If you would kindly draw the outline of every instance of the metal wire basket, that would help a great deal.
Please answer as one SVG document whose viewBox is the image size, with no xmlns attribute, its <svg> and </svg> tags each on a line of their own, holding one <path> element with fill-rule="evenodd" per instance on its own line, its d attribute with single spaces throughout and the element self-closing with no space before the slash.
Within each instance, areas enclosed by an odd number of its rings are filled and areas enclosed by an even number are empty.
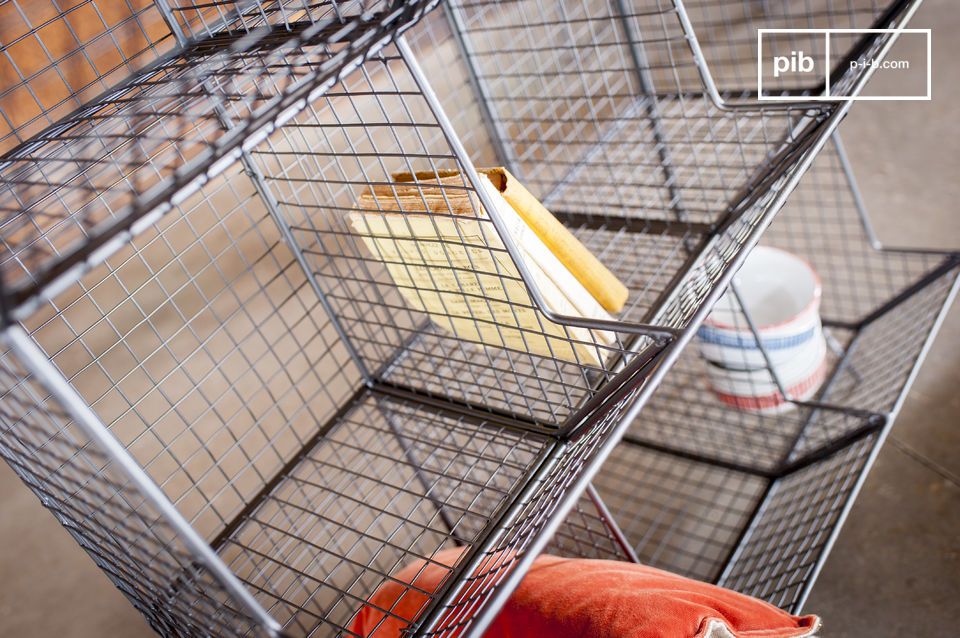
<svg viewBox="0 0 960 638">
<path fill-rule="evenodd" d="M 708 388 L 705 359 L 693 345 L 683 354 L 595 481 L 641 560 L 755 595 L 797 612 L 801 608 L 864 478 L 889 431 L 926 352 L 957 291 L 960 272 L 960 252 L 885 247 L 875 235 L 838 134 L 821 153 L 764 236 L 764 244 L 787 249 L 811 262 L 823 281 L 823 328 L 831 345 L 825 382 L 810 400 L 789 399 L 794 407 L 780 414 L 761 414 L 724 405 Z M 765 348 L 747 309 L 741 306 L 742 330 L 753 334 L 753 344 L 759 351 Z M 766 369 L 773 379 L 777 370 L 767 360 Z"/>
<path fill-rule="evenodd" d="M 0 8 L 24 23 L 23 31 L 1 48 L 17 77 L 1 97 L 35 105 L 7 120 L 0 174 L 8 208 L 0 226 L 3 322 L 1 454 L 161 634 L 216 635 L 344 633 L 365 600 L 403 564 L 456 544 L 466 550 L 416 619 L 415 634 L 481 633 L 536 555 L 554 538 L 553 550 L 580 555 L 633 557 L 597 493 L 578 499 L 822 145 L 849 105 L 758 105 L 735 83 L 739 41 L 756 13 L 716 30 L 716 5 L 672 3 L 453 3 L 421 20 L 436 1 L 347 3 L 304 2 L 131 3 L 125 12 L 92 0 L 48 15 L 16 1 Z M 405 299 L 346 217 L 367 188 L 390 183 L 392 172 L 457 169 L 461 181 L 439 189 L 473 194 L 471 219 L 499 240 L 477 247 L 497 268 L 465 272 L 525 291 L 518 299 L 478 295 L 508 312 L 491 323 L 560 349 L 598 348 L 597 361 L 480 343 L 445 330 Z M 489 159 L 507 164 L 631 289 L 631 304 L 614 320 L 587 320 L 551 312 L 475 171 Z M 890 7 L 819 14 L 830 24 L 902 26 L 918 3 L 897 1 Z M 880 55 L 893 43 L 890 34 L 870 34 L 842 55 Z M 869 70 L 835 75 L 836 91 L 858 91 Z M 33 42 L 45 52 L 32 69 L 13 54 Z M 508 319 L 521 311 L 537 316 L 536 329 Z M 783 87 L 783 92 L 807 99 L 816 89 Z M 610 332 L 609 343 L 585 338 L 591 331 Z M 57 80 L 65 85 L 64 97 L 46 97 Z M 513 30 L 535 44 L 516 49 Z M 445 250 L 464 249 L 465 241 L 445 239 Z"/>
</svg>

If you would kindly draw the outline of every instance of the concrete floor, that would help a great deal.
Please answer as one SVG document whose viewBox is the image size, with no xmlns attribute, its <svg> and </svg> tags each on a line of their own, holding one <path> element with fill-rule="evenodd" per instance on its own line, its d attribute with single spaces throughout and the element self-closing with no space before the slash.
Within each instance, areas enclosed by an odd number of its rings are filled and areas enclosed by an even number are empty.
<svg viewBox="0 0 960 638">
<path fill-rule="evenodd" d="M 894 427 L 808 600 L 807 610 L 823 616 L 825 636 L 942 636 L 957 633 L 950 628 L 960 609 L 960 391 L 960 307 L 955 305 L 943 326 Z M 927 0 L 909 26 L 933 29 L 933 99 L 929 102 L 857 103 L 841 129 L 866 198 L 882 238 L 891 243 L 957 248 L 960 244 L 960 180 L 960 74 L 954 61 L 960 56 L 960 12 L 952 0 Z M 891 80 L 878 75 L 870 89 L 885 89 Z"/>
<path fill-rule="evenodd" d="M 950 634 L 960 607 L 960 391 L 960 306 L 950 313 L 892 433 L 863 489 L 808 602 L 807 609 L 824 617 L 824 636 L 940 636 Z M 952 0 L 927 0 L 910 26 L 934 28 L 933 98 L 932 102 L 858 103 L 841 129 L 881 236 L 896 243 L 950 247 L 960 246 L 960 221 L 956 208 L 960 195 L 960 79 L 954 60 L 960 59 L 960 13 Z M 0 627 L 0 636 L 105 636 L 125 638 L 153 635 L 140 617 L 5 465 L 0 464 Z M 877 77 L 877 88 L 889 79 Z"/>
</svg>

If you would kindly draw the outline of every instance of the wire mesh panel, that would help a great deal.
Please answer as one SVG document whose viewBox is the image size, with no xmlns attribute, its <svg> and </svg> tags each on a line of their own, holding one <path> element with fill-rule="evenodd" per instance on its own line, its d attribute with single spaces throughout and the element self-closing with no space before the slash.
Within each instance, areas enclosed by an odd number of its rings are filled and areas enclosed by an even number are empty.
<svg viewBox="0 0 960 638">
<path fill-rule="evenodd" d="M 4 394 L 0 416 L 0 455 L 40 499 L 79 544 L 159 633 L 166 635 L 264 635 L 261 627 L 247 616 L 187 548 L 179 535 L 114 460 L 99 450 L 46 390 L 5 352 L 0 362 L 0 390 Z"/>
<path fill-rule="evenodd" d="M 615 399 L 605 403 L 593 416 L 591 426 L 582 430 L 572 439 L 555 443 L 542 467 L 530 479 L 511 509 L 497 522 L 497 526 L 480 553 L 475 556 L 471 576 L 455 590 L 451 599 L 418 619 L 416 630 L 424 635 L 449 636 L 482 634 L 506 598 L 519 583 L 531 562 L 543 551 L 563 520 L 576 505 L 576 501 L 611 450 L 615 441 L 626 425 L 626 417 L 644 389 L 649 376 L 646 371 L 637 371 L 637 382 L 625 384 L 624 389 Z M 555 542 L 570 548 L 571 536 L 578 536 L 577 532 L 568 525 Z"/>
<path fill-rule="evenodd" d="M 0 5 L 0 22 L 3 26 L 3 37 L 0 43 L 0 153 L 4 153 L 66 116 L 86 102 L 120 83 L 173 48 L 173 40 L 155 4 L 149 0 L 85 0 L 67 3 L 61 10 L 56 3 L 31 2 L 11 0 Z"/>
<path fill-rule="evenodd" d="M 720 585 L 762 598 L 785 609 L 799 611 L 847 510 L 863 474 L 869 467 L 870 458 L 878 443 L 878 434 L 873 434 L 804 469 L 799 470 L 773 483 L 768 494 L 754 520 L 745 532 L 740 546 L 719 581 Z"/>
<path fill-rule="evenodd" d="M 233 170 L 206 187 L 34 314 L 23 324 L 39 346 L 200 533 L 210 538 L 222 529 L 351 394 L 361 379 L 304 275 L 248 180 Z"/>
<path fill-rule="evenodd" d="M 599 494 L 591 484 L 567 515 L 560 527 L 551 539 L 546 549 L 546 553 L 575 558 L 598 559 L 639 562 L 618 524 L 613 518 Z"/>
<path fill-rule="evenodd" d="M 911 376 L 927 342 L 925 338 L 933 330 L 944 306 L 955 292 L 960 269 L 956 264 L 919 290 L 908 300 L 876 318 L 861 329 L 855 342 L 847 352 L 843 368 L 838 371 L 833 384 L 825 394 L 825 400 L 853 406 L 868 406 L 880 412 L 890 412 L 895 410 L 903 395 Z"/>
<path fill-rule="evenodd" d="M 681 234 L 689 223 L 710 223 L 722 218 L 743 194 L 739 191 L 779 155 L 815 130 L 815 120 L 805 119 L 805 110 L 724 112 L 702 95 L 688 95 L 692 81 L 683 81 L 682 74 L 696 79 L 696 63 L 671 3 L 635 2 L 623 7 L 608 2 L 513 3 L 453 2 L 450 9 L 460 25 L 469 59 L 488 103 L 495 130 L 507 155 L 501 159 L 555 211 L 600 217 L 633 217 L 666 221 Z"/>
<path fill-rule="evenodd" d="M 749 471 L 731 468 L 705 460 L 685 458 L 628 442 L 619 445 L 594 481 L 642 563 L 721 585 L 763 599 L 795 613 L 799 611 L 861 481 L 880 442 L 880 432 L 876 428 L 838 449 L 776 479 Z"/>
<path fill-rule="evenodd" d="M 761 414 L 727 405 L 709 388 L 708 362 L 695 345 L 687 350 L 631 430 L 631 435 L 644 442 L 669 446 L 690 453 L 764 471 L 771 470 L 814 449 L 860 431 L 869 413 L 884 415 L 893 411 L 903 394 L 941 313 L 956 286 L 959 262 L 956 253 L 878 247 L 865 212 L 855 195 L 853 179 L 837 137 L 818 157 L 762 239 L 764 245 L 782 248 L 807 260 L 823 282 L 820 312 L 828 345 L 825 381 L 810 403 L 801 402 L 779 414 Z M 750 328 L 741 310 L 736 328 L 749 336 Z M 843 411 L 850 408 L 863 411 L 855 414 Z"/>
<path fill-rule="evenodd" d="M 403 11 L 385 9 L 367 14 L 367 5 L 354 3 L 348 16 L 315 23 L 307 21 L 300 29 L 259 29 L 254 35 L 236 31 L 220 32 L 166 55 L 6 154 L 0 166 L 0 189 L 5 201 L 0 236 L 3 248 L 0 260 L 8 309 L 34 298 L 60 277 L 69 282 L 87 261 L 100 259 L 126 237 L 125 232 L 136 232 L 165 212 L 197 186 L 238 159 L 240 145 L 252 143 L 250 138 L 302 106 L 305 95 L 322 89 L 389 34 L 402 31 L 429 3 L 405 3 Z"/>
<path fill-rule="evenodd" d="M 573 410 L 634 357 L 631 352 L 652 348 L 650 338 L 635 343 L 612 330 L 596 330 L 551 321 L 527 293 L 527 285 L 491 217 L 480 203 L 476 189 L 403 57 L 388 47 L 252 152 L 283 215 L 343 328 L 369 374 L 375 378 L 505 412 L 554 427 L 561 425 Z M 400 173 L 418 176 L 403 186 L 395 182 Z M 368 198 L 372 189 L 380 189 L 377 199 Z"/>
<path fill-rule="evenodd" d="M 754 510 L 763 496 L 768 481 L 745 472 L 712 465 L 631 444 L 618 445 L 593 481 L 642 563 L 706 581 L 715 581 L 722 572 Z"/>
<path fill-rule="evenodd" d="M 803 109 L 753 107 L 732 112 L 717 105 L 702 90 L 703 65 L 708 63 L 723 91 L 732 70 L 748 66 L 756 90 L 756 28 L 782 26 L 809 28 L 808 24 L 869 27 L 882 15 L 891 22 L 904 7 L 888 14 L 870 0 L 834 7 L 831 3 L 785 2 L 684 3 L 676 7 L 672 2 L 451 2 L 450 9 L 490 118 L 489 126 L 506 164 L 555 210 L 601 217 L 623 216 L 670 221 L 683 233 L 684 223 L 709 223 L 722 219 L 744 194 L 744 186 L 777 164 L 775 160 L 815 130 L 815 123 Z M 833 80 L 853 85 L 861 74 L 847 72 Z M 692 41 L 703 45 L 705 59 L 697 59 L 689 47 Z M 876 50 L 889 36 L 869 36 L 870 50 Z M 679 16 L 686 16 L 696 35 L 686 30 Z M 837 56 L 847 52 L 837 45 Z M 740 95 L 744 87 L 732 87 Z"/>
<path fill-rule="evenodd" d="M 364 0 L 348 2 L 334 2 L 330 1 L 308 2 L 301 0 L 272 0 L 268 2 L 244 0 L 220 0 L 216 2 L 198 2 L 191 0 L 164 0 L 160 5 L 165 6 L 176 25 L 188 37 L 200 39 L 229 32 L 261 33 L 279 27 L 289 31 L 303 30 L 317 24 L 343 26 L 356 18 L 376 14 L 388 19 L 389 13 L 403 10 L 403 3 L 386 0 Z"/>
<path fill-rule="evenodd" d="M 221 553 L 239 576 L 258 592 L 265 607 L 294 635 L 329 634 L 345 631 L 369 597 L 399 569 L 417 558 L 428 562 L 440 549 L 462 546 L 466 557 L 453 566 L 435 564 L 450 572 L 437 594 L 425 597 L 425 606 L 440 596 L 465 568 L 472 547 L 487 533 L 549 447 L 548 439 L 430 411 L 415 404 L 371 395 L 361 399 L 335 423 L 316 446 L 310 449 L 272 486 L 269 494 L 225 540 Z M 413 621 L 387 609 L 388 616 Z"/>
</svg>

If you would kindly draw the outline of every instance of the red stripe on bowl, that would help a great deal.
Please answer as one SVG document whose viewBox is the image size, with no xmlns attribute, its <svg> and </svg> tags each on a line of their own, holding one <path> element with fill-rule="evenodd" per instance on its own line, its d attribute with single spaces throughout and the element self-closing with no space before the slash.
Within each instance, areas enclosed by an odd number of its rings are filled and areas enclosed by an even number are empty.
<svg viewBox="0 0 960 638">
<path fill-rule="evenodd" d="M 745 396 L 731 394 L 719 391 L 711 386 L 711 388 L 720 401 L 733 407 L 744 410 L 764 410 L 778 407 L 786 402 L 779 390 L 767 395 L 759 396 Z M 801 381 L 788 389 L 789 394 L 796 399 L 806 400 L 818 389 L 825 379 L 827 368 L 827 362 L 825 357 L 824 360 L 811 376 Z"/>
</svg>

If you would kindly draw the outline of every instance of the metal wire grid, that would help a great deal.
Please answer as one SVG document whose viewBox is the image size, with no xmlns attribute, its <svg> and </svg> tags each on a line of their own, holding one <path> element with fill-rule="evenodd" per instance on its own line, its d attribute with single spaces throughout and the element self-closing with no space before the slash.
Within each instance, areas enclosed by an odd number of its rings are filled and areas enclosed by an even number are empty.
<svg viewBox="0 0 960 638">
<path fill-rule="evenodd" d="M 548 547 L 547 543 L 576 504 L 577 497 L 588 488 L 588 483 L 611 449 L 611 443 L 625 427 L 624 417 L 635 404 L 649 377 L 649 371 L 638 370 L 635 381 L 626 381 L 617 395 L 594 413 L 592 426 L 570 440 L 554 442 L 539 470 L 532 474 L 521 492 L 498 522 L 482 548 L 471 557 L 470 577 L 458 583 L 451 600 L 424 613 L 417 621 L 415 633 L 432 636 L 481 635 L 503 603 L 519 582 L 532 560 Z M 574 524 L 568 524 L 559 542 L 570 549 L 569 536 L 576 531 Z M 617 543 L 618 529 L 614 523 L 606 526 Z M 601 519 L 607 513 L 601 505 Z"/>
<path fill-rule="evenodd" d="M 634 547 L 641 562 L 756 596 L 797 614 L 805 598 L 879 445 L 882 435 L 874 430 L 815 462 L 781 478 L 773 479 L 712 463 L 687 458 L 628 443 L 619 444 L 593 482 Z"/>
<path fill-rule="evenodd" d="M 639 562 L 631 546 L 599 495 L 591 484 L 565 518 L 561 526 L 550 540 L 545 551 L 550 554 L 578 558 L 613 560 Z"/>
<path fill-rule="evenodd" d="M 595 486 L 642 563 L 709 582 L 716 582 L 764 491 L 767 481 L 758 476 L 634 445 L 622 444 L 615 448 L 594 480 Z"/>
<path fill-rule="evenodd" d="M 350 621 L 376 589 L 404 565 L 417 558 L 428 562 L 441 549 L 460 545 L 469 553 L 523 486 L 525 477 L 538 465 L 549 446 L 548 438 L 453 416 L 396 399 L 369 395 L 359 398 L 273 487 L 263 500 L 225 540 L 221 553 L 234 571 L 258 593 L 266 608 L 290 631 L 298 635 L 349 631 Z M 463 577 L 464 561 L 451 568 L 446 584 L 426 602 L 443 596 L 445 588 Z"/>
<path fill-rule="evenodd" d="M 494 146 L 495 141 L 487 127 L 485 112 L 486 104 L 481 100 L 467 60 L 450 19 L 450 12 L 445 3 L 441 3 L 436 10 L 425 16 L 405 36 L 426 76 L 430 79 L 431 86 L 441 101 L 447 116 L 475 166 L 495 166 L 500 163 L 502 154 Z"/>
<path fill-rule="evenodd" d="M 829 344 L 826 381 L 812 402 L 780 415 L 763 415 L 726 406 L 709 390 L 705 360 L 694 346 L 684 353 L 629 434 L 638 442 L 668 446 L 685 453 L 758 472 L 775 472 L 786 463 L 843 438 L 856 435 L 863 427 L 880 428 L 886 415 L 893 412 L 902 396 L 944 305 L 949 301 L 960 267 L 957 254 L 947 252 L 887 249 L 877 245 L 838 140 L 821 153 L 763 237 L 763 244 L 784 248 L 808 260 L 824 282 L 821 314 Z M 745 316 L 740 317 L 740 330 L 749 331 Z"/>
<path fill-rule="evenodd" d="M 774 159 L 815 131 L 825 112 L 808 119 L 806 110 L 753 110 L 741 112 L 723 111 L 702 94 L 689 93 L 699 80 L 698 68 L 672 3 L 653 0 L 646 2 L 512 3 L 454 2 L 449 5 L 490 118 L 490 130 L 504 156 L 500 159 L 557 213 L 589 214 L 604 220 L 624 216 L 672 222 L 681 234 L 689 223 L 709 224 L 720 220 L 744 197 L 744 186 L 774 164 Z"/>
<path fill-rule="evenodd" d="M 685 0 L 684 5 L 695 27 L 699 44 L 707 60 L 714 79 L 722 91 L 744 97 L 757 95 L 757 29 L 865 29 L 887 24 L 887 18 L 903 9 L 907 3 L 872 0 L 846 0 L 842 2 L 827 0 L 748 0 L 741 2 L 724 2 L 720 0 Z M 764 35 L 763 45 L 766 60 L 778 55 L 789 55 L 795 51 L 802 51 L 816 58 L 817 79 L 798 85 L 796 77 L 764 77 L 764 94 L 771 95 L 790 93 L 799 94 L 820 93 L 824 87 L 824 38 L 822 34 L 784 33 Z M 837 85 L 830 93 L 843 96 L 852 76 L 849 65 L 841 64 L 857 50 L 853 42 L 861 36 L 834 34 L 829 62 L 832 82 Z"/>
<path fill-rule="evenodd" d="M 239 157 L 239 148 L 304 105 L 303 97 L 320 91 L 354 62 L 412 23 L 429 2 L 412 2 L 397 8 L 379 3 L 350 3 L 350 14 L 319 22 L 260 29 L 253 33 L 230 31 L 218 33 L 164 56 L 7 154 L 0 165 L 3 193 L 8 202 L 0 229 L 3 251 L 0 261 L 8 311 L 34 296 L 65 273 L 66 284 L 85 260 L 101 258 L 125 238 L 123 232 L 136 232 Z"/>
<path fill-rule="evenodd" d="M 874 433 L 852 443 L 833 455 L 773 483 L 718 583 L 722 586 L 764 599 L 784 609 L 799 612 L 862 481 L 882 441 L 882 434 Z"/>
<path fill-rule="evenodd" d="M 228 32 L 262 33 L 280 27 L 286 30 L 296 30 L 312 24 L 341 24 L 359 16 L 397 9 L 402 4 L 383 0 L 272 0 L 266 2 L 255 0 L 217 0 L 209 2 L 197 2 L 193 0 L 168 0 L 160 3 L 169 14 L 179 29 L 189 38 L 200 39 Z"/>
<path fill-rule="evenodd" d="M 399 262 L 363 242 L 372 233 L 365 226 L 398 218 L 401 228 L 386 227 L 388 242 L 403 242 L 410 218 L 421 213 L 427 202 L 377 201 L 375 208 L 358 208 L 361 195 L 373 186 L 391 183 L 391 173 L 425 170 L 435 175 L 447 169 L 464 170 L 405 60 L 389 46 L 251 152 L 293 236 L 366 371 L 373 378 L 500 410 L 556 429 L 598 387 L 613 377 L 632 357 L 631 349 L 652 348 L 650 339 L 632 345 L 626 337 L 609 333 L 614 340 L 607 345 L 584 330 L 551 322 L 524 292 L 525 283 L 504 246 L 471 239 L 469 233 L 497 237 L 493 222 L 479 206 L 473 185 L 461 176 L 455 185 L 421 185 L 419 193 L 452 199 L 465 192 L 471 195 L 469 212 L 434 212 L 429 223 L 442 258 L 424 276 L 416 270 L 416 263 L 432 263 L 427 257 Z M 439 278 L 453 276 L 459 286 L 473 286 L 486 295 L 486 306 L 462 308 L 446 306 L 449 287 Z M 465 337 L 442 326 L 443 321 L 475 324 L 503 339 L 506 347 L 484 347 L 484 339 Z M 404 291 L 389 268 L 402 267 L 417 284 Z M 439 230 L 437 218 L 461 225 L 467 219 L 473 229 Z M 582 354 L 582 347 L 595 348 L 598 359 L 591 361 Z M 469 250 L 470 264 L 457 261 L 464 250 Z M 357 213 L 364 215 L 362 227 L 355 221 Z M 637 267 L 626 272 L 638 280 Z M 518 340 L 539 347 L 513 345 Z"/>
<path fill-rule="evenodd" d="M 83 0 L 60 4 L 11 0 L 0 5 L 0 18 L 4 31 L 0 49 L 0 153 L 5 153 L 61 119 L 91 99 L 116 85 L 172 49 L 173 41 L 160 13 L 151 0 L 123 0 L 119 1 Z"/>
<path fill-rule="evenodd" d="M 823 14 L 809 3 L 781 3 L 766 16 L 758 9 L 750 20 L 737 19 L 735 6 L 755 7 L 757 3 L 675 3 L 662 0 L 611 2 L 587 0 L 565 3 L 519 2 L 512 3 L 450 2 L 450 13 L 485 108 L 488 128 L 502 160 L 557 212 L 589 213 L 600 217 L 629 216 L 678 222 L 710 224 L 724 218 L 749 191 L 743 187 L 775 163 L 774 158 L 812 133 L 816 120 L 803 119 L 805 110 L 782 108 L 723 109 L 703 90 L 703 82 L 725 81 L 725 70 L 735 62 L 756 67 L 756 28 L 772 25 L 807 26 L 806 11 L 825 17 L 830 25 L 857 22 L 860 27 L 875 25 L 863 16 L 882 12 L 881 27 L 909 12 L 910 2 L 892 2 L 887 11 L 830 5 Z M 860 53 L 865 43 L 876 53 L 889 38 L 870 36 L 846 46 L 834 45 L 837 55 Z M 863 74 L 848 70 L 833 75 L 835 96 L 851 91 Z M 699 26 L 715 39 L 701 60 L 692 53 L 691 45 L 700 47 Z M 749 53 L 738 46 L 740 37 L 753 37 Z"/>
<path fill-rule="evenodd" d="M 117 464 L 116 460 L 98 450 L 52 397 L 6 354 L 0 361 L 0 385 L 4 397 L 0 419 L 0 455 L 40 499 L 79 544 L 160 634 L 174 636 L 200 635 L 212 632 L 222 636 L 259 635 L 258 625 L 237 608 L 234 600 L 200 563 L 162 513 L 156 510 Z"/>
<path fill-rule="evenodd" d="M 311 437 L 318 423 L 323 423 L 350 395 L 361 377 L 265 208 L 255 199 L 253 186 L 233 170 L 205 188 L 33 315 L 24 325 L 38 345 L 197 530 L 209 538 L 221 530 Z"/>
</svg>

